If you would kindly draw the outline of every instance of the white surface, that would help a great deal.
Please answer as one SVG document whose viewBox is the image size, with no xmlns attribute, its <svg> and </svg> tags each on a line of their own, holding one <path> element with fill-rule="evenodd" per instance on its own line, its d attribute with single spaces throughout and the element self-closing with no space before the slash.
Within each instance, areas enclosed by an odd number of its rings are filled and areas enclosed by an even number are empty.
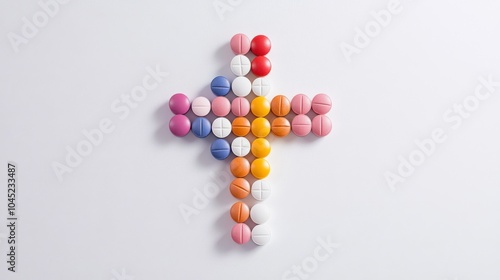
<svg viewBox="0 0 500 280">
<path fill-rule="evenodd" d="M 0 154 L 3 164 L 9 159 L 18 163 L 19 187 L 19 273 L 6 273 L 6 262 L 0 262 L 0 279 L 119 279 L 122 269 L 136 280 L 165 279 L 282 279 L 295 266 L 319 264 L 307 279 L 380 280 L 477 280 L 500 280 L 500 144 L 500 87 L 458 126 L 443 120 L 443 113 L 475 92 L 479 77 L 491 74 L 496 81 L 500 80 L 499 1 L 402 1 L 403 10 L 348 63 L 339 46 L 343 41 L 352 45 L 357 28 L 363 29 L 372 18 L 371 12 L 387 8 L 388 0 L 335 1 L 243 1 L 219 17 L 211 1 L 71 1 L 15 54 L 6 33 L 22 31 L 23 17 L 31 18 L 40 9 L 36 1 L 0 1 L 0 87 L 2 99 L 0 103 Z M 181 139 L 168 133 L 168 98 L 175 92 L 185 92 L 191 99 L 200 95 L 213 98 L 208 85 L 215 75 L 231 75 L 229 39 L 237 32 L 268 35 L 274 45 L 268 56 L 274 66 L 270 75 L 273 87 L 271 95 L 304 93 L 311 97 L 320 92 L 331 95 L 334 106 L 329 115 L 334 125 L 332 134 L 324 138 L 288 136 L 284 139 L 270 137 L 273 148 L 270 158 L 273 195 L 266 201 L 274 213 L 269 223 L 274 239 L 266 246 L 236 245 L 230 238 L 231 221 L 228 211 L 234 200 L 227 190 L 229 157 L 225 162 L 212 159 L 209 149 L 213 136 L 201 140 L 191 135 Z M 383 177 L 386 171 L 396 172 L 399 154 L 407 157 L 417 147 L 414 140 L 428 138 L 436 127 L 445 130 L 448 140 L 437 145 L 435 152 L 392 192 Z M 73 148 L 86 137 L 81 132 L 97 128 L 102 119 L 109 118 L 115 127 L 71 173 L 65 173 L 60 183 L 52 168 L 53 161 L 65 162 L 66 146 Z M 155 65 L 168 74 L 129 114 L 112 112 L 111 105 L 123 95 L 129 95 Z M 179 205 L 192 205 L 196 193 L 220 185 L 221 190 L 187 224 L 179 212 Z M 0 219 L 5 223 L 6 170 L 1 168 Z M 0 226 L 0 255 L 6 256 L 6 226 Z M 335 241 L 340 247 L 325 244 Z"/>
</svg>

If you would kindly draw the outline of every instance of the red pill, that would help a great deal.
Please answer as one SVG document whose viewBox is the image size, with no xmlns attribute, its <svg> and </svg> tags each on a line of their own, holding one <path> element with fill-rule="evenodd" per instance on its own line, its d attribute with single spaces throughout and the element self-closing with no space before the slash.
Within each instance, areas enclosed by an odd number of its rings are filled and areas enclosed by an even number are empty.
<svg viewBox="0 0 500 280">
<path fill-rule="evenodd" d="M 258 35 L 252 39 L 251 44 L 251 51 L 257 56 L 262 56 L 268 54 L 271 48 L 271 42 L 269 38 L 267 36 L 263 35 Z"/>
<path fill-rule="evenodd" d="M 251 64 L 251 70 L 254 75 L 258 77 L 262 77 L 268 75 L 271 70 L 271 63 L 269 59 L 267 57 L 263 56 L 258 56 L 253 59 L 253 60 Z"/>
</svg>

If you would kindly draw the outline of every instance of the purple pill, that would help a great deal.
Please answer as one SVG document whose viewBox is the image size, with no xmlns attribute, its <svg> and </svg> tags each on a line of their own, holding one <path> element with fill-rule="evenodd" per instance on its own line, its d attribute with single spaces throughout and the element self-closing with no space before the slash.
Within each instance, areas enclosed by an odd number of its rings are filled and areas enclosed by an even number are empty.
<svg viewBox="0 0 500 280">
<path fill-rule="evenodd" d="M 170 131 L 175 135 L 179 137 L 182 137 L 188 134 L 190 130 L 191 126 L 191 122 L 190 121 L 185 115 L 178 114 L 174 116 L 170 119 L 169 125 Z"/>
<path fill-rule="evenodd" d="M 186 114 L 188 111 L 190 107 L 190 102 L 187 96 L 181 93 L 177 93 L 172 96 L 169 101 L 169 106 L 171 110 L 174 114 Z"/>
</svg>

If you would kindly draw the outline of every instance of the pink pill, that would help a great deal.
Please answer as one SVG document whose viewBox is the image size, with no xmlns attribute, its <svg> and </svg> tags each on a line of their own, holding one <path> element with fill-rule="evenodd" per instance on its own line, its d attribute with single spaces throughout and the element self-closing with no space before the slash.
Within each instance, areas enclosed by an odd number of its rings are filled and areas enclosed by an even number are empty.
<svg viewBox="0 0 500 280">
<path fill-rule="evenodd" d="M 298 114 L 300 115 L 295 116 L 292 121 L 292 130 L 296 136 L 305 136 L 310 133 L 311 129 L 311 122 L 310 118 L 303 114 Z"/>
<path fill-rule="evenodd" d="M 229 100 L 225 97 L 221 96 L 217 96 L 212 102 L 212 107 L 213 113 L 217 116 L 222 117 L 228 115 L 231 109 L 231 105 Z"/>
<path fill-rule="evenodd" d="M 169 106 L 171 111 L 175 114 L 183 114 L 187 113 L 190 107 L 190 102 L 187 96 L 181 93 L 177 93 L 172 96 L 169 101 Z"/>
<path fill-rule="evenodd" d="M 178 114 L 174 116 L 170 119 L 169 125 L 170 131 L 175 135 L 179 137 L 185 136 L 189 133 L 191 124 L 190 121 L 185 115 Z"/>
<path fill-rule="evenodd" d="M 232 51 L 236 54 L 247 54 L 250 49 L 251 43 L 249 39 L 246 35 L 240 33 L 235 35 L 231 38 L 230 44 Z"/>
<path fill-rule="evenodd" d="M 318 115 L 313 118 L 312 123 L 312 132 L 317 136 L 322 137 L 327 135 L 331 132 L 332 128 L 332 124 L 330 119 L 325 115 Z"/>
<path fill-rule="evenodd" d="M 234 115 L 240 117 L 245 116 L 249 113 L 250 109 L 250 104 L 248 100 L 243 97 L 236 97 L 232 102 L 231 110 Z"/>
<path fill-rule="evenodd" d="M 302 94 L 297 94 L 292 98 L 291 105 L 293 111 L 297 114 L 306 114 L 310 111 L 311 107 L 311 102 L 309 98 L 306 95 Z"/>
<path fill-rule="evenodd" d="M 251 231 L 247 224 L 241 223 L 236 223 L 238 224 L 234 225 L 231 231 L 231 236 L 234 241 L 239 244 L 243 244 L 248 242 L 250 240 L 251 236 Z"/>
<path fill-rule="evenodd" d="M 329 112 L 332 106 L 332 102 L 329 96 L 325 94 L 321 93 L 313 97 L 312 102 L 312 109 L 316 114 L 321 115 L 325 114 Z"/>
<path fill-rule="evenodd" d="M 199 96 L 201 97 L 196 97 L 192 102 L 191 106 L 193 113 L 197 116 L 204 116 L 208 115 L 211 109 L 211 104 L 209 100 L 205 97 Z"/>
</svg>

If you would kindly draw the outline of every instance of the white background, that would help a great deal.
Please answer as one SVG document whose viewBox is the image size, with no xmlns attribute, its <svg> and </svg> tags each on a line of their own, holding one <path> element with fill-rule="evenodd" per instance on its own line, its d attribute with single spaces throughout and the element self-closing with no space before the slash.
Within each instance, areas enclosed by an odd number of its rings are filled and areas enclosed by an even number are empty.
<svg viewBox="0 0 500 280">
<path fill-rule="evenodd" d="M 0 130 L 0 156 L 2 167 L 10 160 L 18 163 L 18 273 L 8 272 L 4 259 L 7 252 L 6 167 L 1 168 L 0 215 L 0 279 L 8 279 L 184 279 L 281 279 L 288 269 L 313 256 L 319 238 L 329 238 L 341 246 L 308 275 L 308 279 L 435 280 L 500 279 L 500 128 L 500 86 L 455 130 L 442 114 L 474 93 L 480 76 L 500 80 L 499 1 L 461 1 L 401 0 L 402 11 L 349 62 L 340 49 L 342 41 L 352 45 L 357 28 L 363 29 L 373 18 L 369 13 L 387 8 L 388 0 L 298 1 L 242 1 L 219 16 L 211 1 L 73 1 L 60 7 L 59 12 L 15 53 L 8 37 L 9 32 L 21 34 L 24 16 L 30 20 L 40 8 L 36 1 L 0 1 L 0 6 Z M 202 95 L 212 98 L 208 86 L 212 78 L 221 74 L 231 77 L 228 65 L 233 55 L 227 42 L 238 31 L 249 35 L 266 34 L 272 41 L 272 94 L 330 94 L 335 105 L 330 115 L 335 129 L 327 138 L 272 138 L 271 175 L 273 193 L 268 203 L 272 210 L 273 242 L 260 248 L 251 243 L 239 247 L 228 236 L 232 223 L 227 211 L 235 200 L 222 184 L 223 191 L 186 224 L 179 211 L 180 204 L 191 205 L 196 192 L 226 173 L 229 161 L 214 161 L 209 152 L 210 139 L 174 138 L 167 129 L 171 115 L 167 102 L 172 93 L 184 92 L 191 98 Z M 110 118 L 116 128 L 70 173 L 65 173 L 60 183 L 53 170 L 53 162 L 65 163 L 66 146 L 74 147 L 85 138 L 81 130 L 96 129 L 103 118 Z M 444 129 L 447 139 L 404 181 L 391 190 L 384 177 L 385 172 L 397 173 L 400 155 L 407 158 L 417 147 L 413 141 L 430 137 L 434 129 Z M 110 110 L 112 102 L 141 84 L 147 68 L 157 66 L 169 74 L 124 120 Z"/>
</svg>

